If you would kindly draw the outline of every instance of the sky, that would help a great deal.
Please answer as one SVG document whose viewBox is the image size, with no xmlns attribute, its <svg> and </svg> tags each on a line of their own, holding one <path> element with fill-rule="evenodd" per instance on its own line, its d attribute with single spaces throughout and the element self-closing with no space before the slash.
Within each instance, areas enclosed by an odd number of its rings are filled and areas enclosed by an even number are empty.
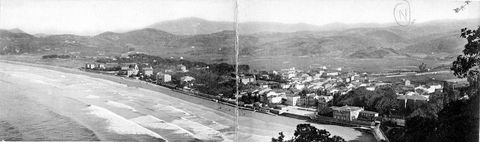
<svg viewBox="0 0 480 142">
<path fill-rule="evenodd" d="M 451 0 L 302 0 L 298 1 L 290 0 L 244 0 L 241 6 L 243 11 L 240 16 L 242 20 L 249 21 L 254 21 L 265 20 L 274 22 L 295 23 L 304 23 L 320 25 L 332 23 L 345 23 L 349 24 L 358 23 L 390 23 L 395 22 L 393 12 L 396 5 L 408 1 L 411 11 L 411 18 L 418 22 L 422 22 L 445 19 L 454 19 L 479 18 L 480 1 L 475 1 L 471 3 L 461 13 L 455 13 L 453 9 L 463 4 L 463 1 Z"/>
<path fill-rule="evenodd" d="M 93 35 L 106 31 L 125 31 L 139 29 L 160 21 L 171 20 L 188 17 L 195 17 L 215 21 L 234 21 L 234 12 L 235 0 L 0 0 L 0 29 L 7 29 L 18 28 L 28 33 L 65 34 Z M 304 23 L 316 25 L 321 25 L 333 23 L 344 23 L 348 24 L 361 23 L 395 23 L 394 12 L 395 6 L 400 3 L 404 4 L 406 0 L 238 0 L 239 4 L 239 22 L 251 21 L 293 23 Z M 408 0 L 410 5 L 411 17 L 416 22 L 422 22 L 445 19 L 464 19 L 479 18 L 480 0 L 473 0 L 461 13 L 456 13 L 452 10 L 464 3 L 459 0 Z"/>
</svg>

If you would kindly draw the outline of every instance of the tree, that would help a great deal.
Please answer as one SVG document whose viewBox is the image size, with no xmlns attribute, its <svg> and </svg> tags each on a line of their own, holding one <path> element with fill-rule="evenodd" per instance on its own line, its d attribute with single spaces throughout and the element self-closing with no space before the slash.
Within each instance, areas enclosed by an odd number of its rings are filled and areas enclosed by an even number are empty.
<svg viewBox="0 0 480 142">
<path fill-rule="evenodd" d="M 277 138 L 272 138 L 272 142 L 284 142 L 284 140 L 285 136 L 284 136 L 283 132 L 279 132 L 279 137 Z"/>
<path fill-rule="evenodd" d="M 417 116 L 413 117 L 406 120 L 405 129 L 405 141 L 408 142 L 424 142 L 431 141 L 433 142 L 432 138 L 435 138 L 431 135 L 433 135 L 433 131 L 435 130 L 436 122 L 434 118 L 429 118 Z"/>
<path fill-rule="evenodd" d="M 454 75 L 460 78 L 467 78 L 470 84 L 471 91 L 468 93 L 472 95 L 480 93 L 479 91 L 480 85 L 480 29 L 480 25 L 477 30 L 473 30 L 465 28 L 461 29 L 461 33 L 460 37 L 467 39 L 467 44 L 464 45 L 463 55 L 459 55 L 453 63 L 452 68 L 450 69 L 454 71 Z"/>
<path fill-rule="evenodd" d="M 471 99 L 463 100 L 456 100 L 448 103 L 446 107 L 439 112 L 437 129 L 435 137 L 442 141 L 478 141 L 479 137 L 479 132 L 478 128 L 479 124 L 479 104 L 480 82 L 480 25 L 477 30 L 473 30 L 465 28 L 461 29 L 461 33 L 460 37 L 465 38 L 467 42 L 464 47 L 463 55 L 459 55 L 453 63 L 451 68 L 454 72 L 454 75 L 460 78 L 467 78 L 470 84 L 467 93 Z"/>
<path fill-rule="evenodd" d="M 461 29 L 461 37 L 467 39 L 467 43 L 464 47 L 463 54 L 465 55 L 459 55 L 456 60 L 456 61 L 453 62 L 453 66 L 450 68 L 454 71 L 454 75 L 459 76 L 457 77 L 463 78 L 469 76 L 476 76 L 479 74 L 480 58 L 480 35 L 479 31 L 480 29 L 480 25 L 477 30 L 473 30 L 465 28 Z"/>
<path fill-rule="evenodd" d="M 477 94 L 473 98 L 466 100 L 461 100 L 452 102 L 448 104 L 445 108 L 438 113 L 439 117 L 435 134 L 435 137 L 440 139 L 436 141 L 451 141 L 474 142 L 478 142 L 479 138 L 479 99 Z"/>
<path fill-rule="evenodd" d="M 418 66 L 419 70 L 419 72 L 427 72 L 428 70 L 427 65 L 424 63 L 423 63 Z"/>
<path fill-rule="evenodd" d="M 221 75 L 229 75 L 231 73 L 235 72 L 235 67 L 232 65 L 225 63 L 221 63 L 219 64 L 215 64 L 211 65 L 210 70 L 215 73 Z"/>
<path fill-rule="evenodd" d="M 406 141 L 424 141 L 439 142 L 456 141 L 469 142 L 478 141 L 479 137 L 478 125 L 479 119 L 479 100 L 478 95 L 480 86 L 479 85 L 479 80 L 480 72 L 479 68 L 480 64 L 480 40 L 479 35 L 480 27 L 476 30 L 472 30 L 465 28 L 461 30 L 461 37 L 467 39 L 467 44 L 464 46 L 463 55 L 459 55 L 453 63 L 451 68 L 454 72 L 454 75 L 460 78 L 467 78 L 470 84 L 467 93 L 470 99 L 459 100 L 455 100 L 446 104 L 446 106 L 438 112 L 438 118 L 431 118 L 419 115 L 406 120 Z M 434 106 L 432 111 L 438 111 L 439 106 Z M 454 95 L 450 93 L 449 95 Z"/>
<path fill-rule="evenodd" d="M 281 131 L 279 134 L 280 136 L 277 138 L 272 138 L 272 142 L 346 142 L 344 139 L 338 136 L 331 136 L 331 135 L 327 130 L 323 129 L 317 129 L 316 127 L 312 126 L 309 124 L 298 124 L 294 133 L 294 137 L 290 140 L 284 140 L 285 137 Z"/>
<path fill-rule="evenodd" d="M 365 109 L 379 112 L 382 115 L 389 115 L 395 112 L 393 110 L 399 110 L 401 104 L 397 100 L 395 91 L 390 87 L 380 87 L 371 92 L 364 87 L 359 87 L 361 88 L 354 89 L 345 95 L 340 95 L 334 96 L 334 100 L 333 102 L 335 106 L 349 105 L 353 106 L 357 106 L 364 107 Z"/>
</svg>

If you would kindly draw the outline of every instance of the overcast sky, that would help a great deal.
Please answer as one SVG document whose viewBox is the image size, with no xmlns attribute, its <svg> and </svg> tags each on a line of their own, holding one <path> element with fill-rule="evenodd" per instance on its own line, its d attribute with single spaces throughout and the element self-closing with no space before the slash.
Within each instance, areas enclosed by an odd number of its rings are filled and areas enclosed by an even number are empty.
<svg viewBox="0 0 480 142">
<path fill-rule="evenodd" d="M 197 17 L 209 20 L 222 21 L 233 21 L 234 0 L 0 0 L 0 29 L 19 28 L 29 33 L 38 33 L 59 34 L 68 33 L 84 35 L 97 34 L 106 31 L 123 31 L 141 28 L 163 20 L 169 20 L 187 17 Z M 319 25 L 338 22 L 345 23 L 390 23 L 395 22 L 393 15 L 393 8 L 402 0 L 239 0 L 239 21 L 260 21 L 290 23 L 305 23 Z M 422 22 L 441 19 L 455 19 L 478 18 L 480 9 L 480 1 L 474 1 L 463 11 L 459 13 L 454 13 L 453 8 L 461 6 L 463 1 L 453 0 L 409 0 L 413 19 L 417 22 Z"/>
</svg>

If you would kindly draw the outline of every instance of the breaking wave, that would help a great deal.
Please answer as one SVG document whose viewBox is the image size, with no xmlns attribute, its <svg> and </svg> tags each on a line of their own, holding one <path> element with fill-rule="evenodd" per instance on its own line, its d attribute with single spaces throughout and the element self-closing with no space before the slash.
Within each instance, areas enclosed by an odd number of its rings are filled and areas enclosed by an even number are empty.
<svg viewBox="0 0 480 142">
<path fill-rule="evenodd" d="M 162 139 L 166 141 L 167 140 L 158 134 L 148 129 L 143 127 L 136 123 L 116 114 L 104 108 L 92 105 L 87 108 L 87 110 L 91 112 L 89 113 L 105 119 L 106 119 L 108 123 L 108 125 L 107 129 L 119 134 L 130 134 L 143 135 L 147 135 L 156 138 Z"/>
</svg>

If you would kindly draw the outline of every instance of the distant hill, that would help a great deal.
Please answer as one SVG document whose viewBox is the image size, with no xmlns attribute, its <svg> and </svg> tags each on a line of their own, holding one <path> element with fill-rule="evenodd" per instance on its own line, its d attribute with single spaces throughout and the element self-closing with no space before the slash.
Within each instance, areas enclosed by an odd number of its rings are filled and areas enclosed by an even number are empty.
<svg viewBox="0 0 480 142">
<path fill-rule="evenodd" d="M 286 33 L 290 32 L 307 31 L 318 31 L 322 30 L 322 27 L 317 26 L 303 23 L 291 24 L 287 24 L 271 22 L 242 22 L 244 23 L 239 23 L 239 30 L 240 34 L 249 34 L 271 32 L 279 32 Z"/>
<path fill-rule="evenodd" d="M 8 30 L 9 32 L 16 33 L 25 33 L 25 32 L 17 28 L 12 29 Z"/>
<path fill-rule="evenodd" d="M 239 33 L 242 34 L 268 33 L 272 32 L 283 33 L 295 32 L 308 31 L 322 31 L 343 30 L 362 27 L 367 28 L 373 28 L 393 26 L 395 25 L 393 23 L 389 24 L 366 23 L 354 24 L 334 23 L 318 26 L 320 25 L 314 25 L 303 23 L 287 24 L 283 23 L 271 22 L 239 22 Z M 207 34 L 219 32 L 227 30 L 234 31 L 234 22 L 216 21 L 211 21 L 199 18 L 193 17 L 189 17 L 173 20 L 163 21 L 155 23 L 146 27 L 147 28 L 152 28 L 160 30 L 179 35 L 188 35 Z"/>
<path fill-rule="evenodd" d="M 12 32 L 8 30 L 0 30 L 0 54 L 17 54 L 24 53 L 37 52 L 35 45 L 34 47 L 35 38 L 34 36 L 21 32 L 20 33 L 14 32 Z"/>
<path fill-rule="evenodd" d="M 192 17 L 188 17 L 190 18 L 184 18 L 175 20 L 165 21 L 159 22 L 146 27 L 151 28 L 168 32 L 179 35 L 190 35 L 207 34 L 219 32 L 226 30 L 234 31 L 234 23 L 232 22 L 228 22 L 210 21 L 198 18 Z"/>
<path fill-rule="evenodd" d="M 377 59 L 386 60 L 410 59 L 420 62 L 427 60 L 434 62 L 450 60 L 461 52 L 465 40 L 460 38 L 458 34 L 460 29 L 464 27 L 473 28 L 480 23 L 476 20 L 458 20 L 438 21 L 416 24 L 407 27 L 379 25 L 373 24 L 369 26 L 358 28 L 361 24 L 340 26 L 328 25 L 336 30 L 324 30 L 320 27 L 304 24 L 285 24 L 262 22 L 251 22 L 243 23 L 240 30 L 250 34 L 240 34 L 240 56 L 244 59 L 260 59 L 271 64 L 279 64 L 285 61 L 275 59 L 279 57 L 300 57 L 321 58 L 326 60 L 343 59 L 349 60 L 364 59 Z M 0 54 L 48 54 L 52 53 L 71 54 L 90 56 L 112 56 L 132 50 L 165 57 L 182 57 L 186 59 L 207 62 L 233 62 L 234 56 L 234 30 L 223 30 L 233 26 L 228 22 L 215 22 L 194 18 L 186 18 L 181 20 L 169 21 L 155 24 L 150 28 L 140 29 L 122 33 L 106 32 L 93 36 L 61 35 L 54 35 L 34 36 L 23 32 L 4 30 L 0 30 Z M 191 28 L 181 28 L 198 22 L 203 26 L 198 26 L 194 32 Z M 161 30 L 157 28 L 164 28 L 167 30 Z M 178 28 L 168 28 L 175 26 Z M 308 60 L 301 58 L 298 60 Z"/>
<path fill-rule="evenodd" d="M 211 21 L 193 17 L 188 18 L 184 18 L 175 20 L 165 21 L 159 22 L 146 27 L 148 28 L 152 28 L 169 32 L 174 34 L 183 35 L 209 34 L 224 31 L 234 31 L 234 23 L 232 22 Z M 320 27 L 313 25 L 305 24 L 301 23 L 297 24 L 287 24 L 271 22 L 243 22 L 239 24 L 239 32 L 242 34 L 249 34 L 265 32 L 285 32 L 308 31 L 315 31 L 320 30 Z"/>
</svg>

